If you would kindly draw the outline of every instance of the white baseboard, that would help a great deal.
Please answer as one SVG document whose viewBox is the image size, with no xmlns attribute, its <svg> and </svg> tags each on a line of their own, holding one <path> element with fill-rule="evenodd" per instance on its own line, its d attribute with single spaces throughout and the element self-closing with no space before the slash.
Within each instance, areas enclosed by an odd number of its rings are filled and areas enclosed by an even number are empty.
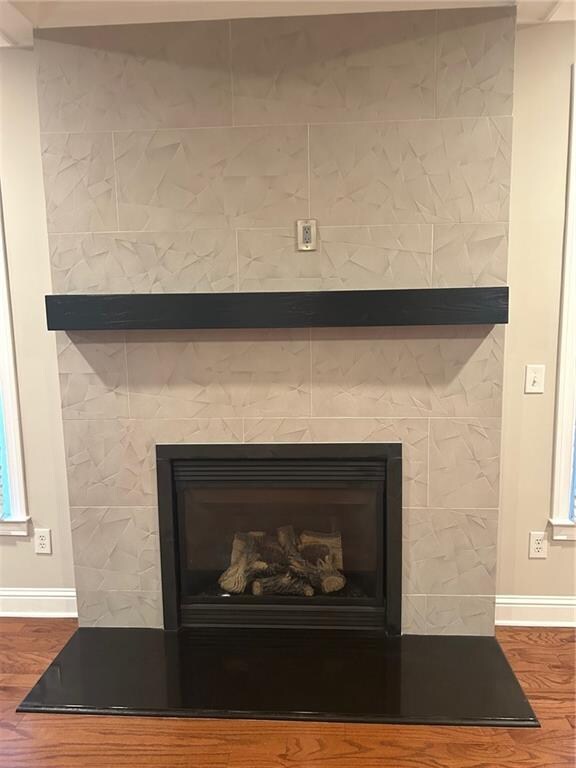
<svg viewBox="0 0 576 768">
<path fill-rule="evenodd" d="M 0 588 L 0 617 L 39 618 L 77 618 L 76 590 L 72 588 Z"/>
<path fill-rule="evenodd" d="M 576 596 L 534 596 L 512 595 L 496 595 L 496 626 L 531 626 L 554 627 L 576 627 Z"/>
</svg>

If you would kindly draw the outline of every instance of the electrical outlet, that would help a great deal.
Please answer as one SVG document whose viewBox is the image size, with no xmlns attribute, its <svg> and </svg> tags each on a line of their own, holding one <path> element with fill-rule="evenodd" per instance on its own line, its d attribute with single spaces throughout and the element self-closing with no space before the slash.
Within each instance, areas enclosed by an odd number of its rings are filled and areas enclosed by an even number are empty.
<svg viewBox="0 0 576 768">
<path fill-rule="evenodd" d="M 48 528 L 44 529 L 36 528 L 34 531 L 34 551 L 38 554 L 52 554 L 51 529 Z"/>
<path fill-rule="evenodd" d="M 548 552 L 548 541 L 545 532 L 536 532 L 532 531 L 529 536 L 529 559 L 543 559 L 547 558 Z"/>
<path fill-rule="evenodd" d="M 300 251 L 312 251 L 317 249 L 317 223 L 316 219 L 304 219 L 300 220 L 297 220 L 297 249 Z"/>
</svg>

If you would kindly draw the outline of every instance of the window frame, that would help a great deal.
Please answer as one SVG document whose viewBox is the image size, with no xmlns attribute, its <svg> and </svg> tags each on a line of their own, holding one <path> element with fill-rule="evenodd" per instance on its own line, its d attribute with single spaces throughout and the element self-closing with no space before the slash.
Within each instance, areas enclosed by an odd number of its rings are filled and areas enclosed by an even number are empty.
<svg viewBox="0 0 576 768">
<path fill-rule="evenodd" d="M 573 477 L 576 413 L 576 103 L 575 64 L 571 68 L 568 153 L 562 282 L 558 352 L 553 470 L 551 524 L 553 540 L 576 540 L 576 521 L 570 518 Z"/>
<path fill-rule="evenodd" d="M 26 497 L 20 416 L 10 299 L 7 253 L 2 200 L 2 191 L 0 185 L 0 388 L 3 413 L 7 463 L 7 473 L 9 480 L 10 518 L 0 520 L 0 535 L 17 536 L 27 536 L 29 518 Z"/>
</svg>

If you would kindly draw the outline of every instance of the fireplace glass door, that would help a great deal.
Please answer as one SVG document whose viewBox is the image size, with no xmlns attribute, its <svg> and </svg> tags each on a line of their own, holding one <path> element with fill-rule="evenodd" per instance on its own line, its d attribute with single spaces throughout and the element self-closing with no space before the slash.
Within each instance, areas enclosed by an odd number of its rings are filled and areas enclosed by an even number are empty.
<svg viewBox="0 0 576 768">
<path fill-rule="evenodd" d="M 381 517 L 377 511 L 382 509 L 382 483 L 376 481 L 315 483 L 306 480 L 306 484 L 238 483 L 191 485 L 181 491 L 178 500 L 181 527 L 180 538 L 181 590 L 185 602 L 235 601 L 242 603 L 308 602 L 317 603 L 374 603 L 381 600 L 382 542 Z"/>
</svg>

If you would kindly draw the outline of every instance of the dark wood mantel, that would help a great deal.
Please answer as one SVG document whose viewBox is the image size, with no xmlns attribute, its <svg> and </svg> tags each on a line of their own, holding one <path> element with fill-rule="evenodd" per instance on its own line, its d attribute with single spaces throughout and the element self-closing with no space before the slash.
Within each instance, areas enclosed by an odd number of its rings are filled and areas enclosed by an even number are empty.
<svg viewBox="0 0 576 768">
<path fill-rule="evenodd" d="M 330 327 L 480 324 L 490 325 L 508 323 L 508 287 L 480 287 L 476 288 L 453 288 L 295 292 L 150 294 L 46 295 L 47 326 L 49 330 L 76 331 L 101 330 L 166 329 Z"/>
</svg>

